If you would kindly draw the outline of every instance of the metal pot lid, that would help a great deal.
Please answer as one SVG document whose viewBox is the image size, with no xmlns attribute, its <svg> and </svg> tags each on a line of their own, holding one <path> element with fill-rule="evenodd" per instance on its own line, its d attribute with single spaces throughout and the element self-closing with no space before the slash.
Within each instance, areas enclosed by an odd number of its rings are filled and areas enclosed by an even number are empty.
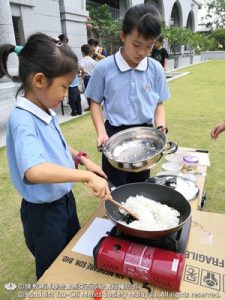
<svg viewBox="0 0 225 300">
<path fill-rule="evenodd" d="M 198 196 L 199 190 L 196 184 L 191 180 L 187 178 L 181 176 L 173 175 L 161 175 L 153 177 L 152 177 L 147 180 L 149 182 L 167 186 L 179 192 L 189 201 L 193 200 L 194 199 Z"/>
</svg>

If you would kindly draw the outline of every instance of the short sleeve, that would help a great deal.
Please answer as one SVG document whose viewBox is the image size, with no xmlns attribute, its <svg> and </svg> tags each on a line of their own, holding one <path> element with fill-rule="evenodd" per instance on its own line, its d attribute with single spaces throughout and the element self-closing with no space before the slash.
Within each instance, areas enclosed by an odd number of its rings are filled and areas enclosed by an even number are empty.
<svg viewBox="0 0 225 300">
<path fill-rule="evenodd" d="M 103 100 L 105 85 L 105 80 L 104 75 L 103 68 L 100 67 L 100 63 L 98 63 L 88 83 L 87 87 L 85 91 L 85 96 L 89 98 L 90 98 L 96 102 L 101 103 Z"/>
<path fill-rule="evenodd" d="M 24 124 L 22 124 L 15 127 L 12 132 L 12 137 L 14 141 L 15 156 L 17 165 L 21 178 L 22 180 L 24 177 L 24 175 L 27 170 L 32 167 L 39 164 L 46 162 L 46 161 L 43 149 L 37 138 L 36 134 L 35 129 L 33 126 L 29 126 Z"/>
</svg>

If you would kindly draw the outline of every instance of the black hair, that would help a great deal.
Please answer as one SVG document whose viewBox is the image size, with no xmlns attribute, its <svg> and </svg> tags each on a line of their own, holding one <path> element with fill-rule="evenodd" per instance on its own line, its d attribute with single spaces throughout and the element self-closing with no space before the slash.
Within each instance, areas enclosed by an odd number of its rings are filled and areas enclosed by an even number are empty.
<svg viewBox="0 0 225 300">
<path fill-rule="evenodd" d="M 87 44 L 85 44 L 81 46 L 81 50 L 83 54 L 87 56 L 88 55 L 90 54 L 90 46 Z"/>
<path fill-rule="evenodd" d="M 153 5 L 148 3 L 146 4 L 140 4 L 130 7 L 125 14 L 122 25 L 122 30 L 125 35 L 130 34 L 135 28 L 141 36 L 142 34 L 146 39 L 150 38 L 154 38 L 156 39 L 161 33 L 162 19 L 158 9 Z"/>
<path fill-rule="evenodd" d="M 19 63 L 19 72 L 18 76 L 13 76 L 9 74 L 7 67 L 7 63 L 8 57 L 10 53 L 15 52 L 15 45 L 8 44 L 4 44 L 0 46 L 0 78 L 6 75 L 14 81 L 21 82 L 22 84 L 18 90 L 17 94 L 24 89 L 29 89 L 28 82 L 29 76 L 36 73 L 40 72 L 44 74 L 48 80 L 50 86 L 54 78 L 55 78 L 71 72 L 77 73 L 78 69 L 78 61 L 77 57 L 70 47 L 66 45 L 59 42 L 53 38 L 42 33 L 37 33 L 30 36 L 22 49 L 18 55 Z"/>
<path fill-rule="evenodd" d="M 60 34 L 58 37 L 61 42 L 64 43 L 68 43 L 69 39 L 68 38 L 65 34 Z"/>
<path fill-rule="evenodd" d="M 95 45 L 93 46 L 98 46 L 98 41 L 94 39 L 93 40 L 92 38 L 88 40 L 88 43 L 90 46 Z"/>
</svg>

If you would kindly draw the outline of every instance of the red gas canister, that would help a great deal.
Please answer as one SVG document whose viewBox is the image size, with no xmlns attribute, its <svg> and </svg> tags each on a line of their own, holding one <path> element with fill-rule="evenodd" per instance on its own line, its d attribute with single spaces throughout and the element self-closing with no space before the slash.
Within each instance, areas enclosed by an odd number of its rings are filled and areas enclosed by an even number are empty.
<svg viewBox="0 0 225 300">
<path fill-rule="evenodd" d="M 152 284 L 168 290 L 179 291 L 181 282 L 185 259 L 185 255 L 180 253 L 175 252 L 131 242 L 131 241 L 124 240 L 117 238 L 108 236 L 101 239 L 94 250 L 95 265 L 101 269 L 128 276 L 128 277 Z"/>
</svg>

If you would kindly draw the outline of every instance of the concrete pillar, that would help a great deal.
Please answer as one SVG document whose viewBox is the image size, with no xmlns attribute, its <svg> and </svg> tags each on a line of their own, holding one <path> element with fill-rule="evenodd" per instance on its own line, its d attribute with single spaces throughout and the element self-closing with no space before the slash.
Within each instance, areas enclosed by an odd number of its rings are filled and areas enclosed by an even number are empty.
<svg viewBox="0 0 225 300">
<path fill-rule="evenodd" d="M 86 0 L 61 0 L 59 1 L 60 5 L 60 12 L 62 29 L 62 33 L 68 34 L 67 35 L 69 39 L 69 44 L 74 50 L 80 59 L 81 57 L 81 53 L 80 49 L 81 45 L 87 43 L 87 35 L 86 20 L 89 14 L 87 10 L 86 9 Z"/>
<path fill-rule="evenodd" d="M 120 17 L 123 17 L 126 11 L 130 6 L 130 2 L 125 0 L 120 0 L 119 4 L 120 10 Z"/>
<path fill-rule="evenodd" d="M 0 44 L 9 43 L 14 45 L 16 44 L 14 31 L 13 27 L 12 18 L 10 7 L 9 0 L 0 0 Z M 10 55 L 8 60 L 8 64 L 9 72 L 14 74 L 17 73 L 18 60 L 15 54 Z"/>
</svg>

